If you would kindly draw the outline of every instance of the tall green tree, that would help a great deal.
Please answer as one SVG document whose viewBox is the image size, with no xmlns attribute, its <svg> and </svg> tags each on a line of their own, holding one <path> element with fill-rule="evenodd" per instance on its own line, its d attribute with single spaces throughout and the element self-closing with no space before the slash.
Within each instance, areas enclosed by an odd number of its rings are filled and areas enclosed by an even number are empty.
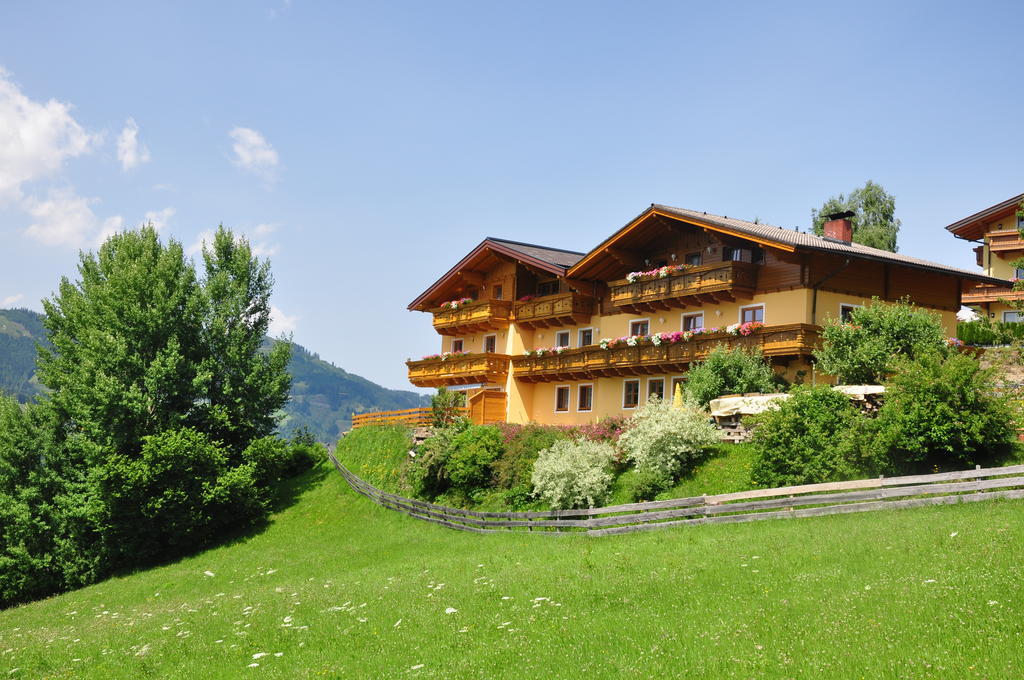
<svg viewBox="0 0 1024 680">
<path fill-rule="evenodd" d="M 881 185 L 868 180 L 863 187 L 856 188 L 847 197 L 843 194 L 829 198 L 819 210 L 812 209 L 812 226 L 815 234 L 823 236 L 827 215 L 848 211 L 853 211 L 854 215 L 851 219 L 853 231 L 852 240 L 860 244 L 893 252 L 897 252 L 897 236 L 902 222 L 895 217 L 895 197 L 887 192 Z"/>
</svg>

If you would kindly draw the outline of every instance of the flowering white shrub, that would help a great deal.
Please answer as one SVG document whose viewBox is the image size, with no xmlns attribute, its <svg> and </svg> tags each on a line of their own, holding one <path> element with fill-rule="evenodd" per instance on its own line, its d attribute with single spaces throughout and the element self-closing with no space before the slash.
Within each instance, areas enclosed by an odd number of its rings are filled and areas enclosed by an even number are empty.
<svg viewBox="0 0 1024 680">
<path fill-rule="evenodd" d="M 674 478 L 692 468 L 703 456 L 707 449 L 719 441 L 715 428 L 709 421 L 707 414 L 689 407 L 673 408 L 671 403 L 652 398 L 647 404 L 636 412 L 632 419 L 632 424 L 621 436 L 619 443 L 627 459 L 633 463 L 638 471 L 648 471 L 667 478 Z"/>
<path fill-rule="evenodd" d="M 581 440 L 561 440 L 555 442 L 551 447 L 540 451 L 533 468 L 532 481 L 535 494 L 557 509 L 565 509 L 581 507 L 594 507 L 608 496 L 613 478 L 607 469 L 616 454 L 610 443 Z"/>
</svg>

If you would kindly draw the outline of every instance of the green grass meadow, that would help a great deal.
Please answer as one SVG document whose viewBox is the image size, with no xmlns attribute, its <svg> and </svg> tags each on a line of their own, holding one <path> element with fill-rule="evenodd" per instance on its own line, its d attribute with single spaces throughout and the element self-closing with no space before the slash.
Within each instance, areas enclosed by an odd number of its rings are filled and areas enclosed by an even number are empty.
<svg viewBox="0 0 1024 680">
<path fill-rule="evenodd" d="M 296 498 L 264 528 L 193 557 L 0 613 L 0 678 L 651 678 L 1015 678 L 1024 676 L 1024 503 L 1009 501 L 747 524 L 699 526 L 604 538 L 545 534 L 480 535 L 458 532 L 399 515 L 353 493 L 334 470 L 323 466 L 292 482 Z"/>
</svg>

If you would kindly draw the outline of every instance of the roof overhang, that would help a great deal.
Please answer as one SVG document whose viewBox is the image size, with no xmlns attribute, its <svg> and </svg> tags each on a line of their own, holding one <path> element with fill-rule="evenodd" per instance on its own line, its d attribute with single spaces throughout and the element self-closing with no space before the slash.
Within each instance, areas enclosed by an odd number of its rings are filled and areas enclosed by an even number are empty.
<svg viewBox="0 0 1024 680">
<path fill-rule="evenodd" d="M 442 290 L 452 285 L 466 273 L 471 271 L 490 255 L 494 254 L 504 258 L 516 260 L 529 267 L 551 273 L 556 276 L 565 276 L 566 269 L 531 256 L 491 239 L 484 240 L 408 305 L 407 309 L 425 311 L 429 308 L 429 300 L 437 295 Z"/>
<path fill-rule="evenodd" d="M 978 240 L 984 235 L 989 224 L 994 221 L 1014 214 L 1024 200 L 1024 193 L 964 218 L 945 227 L 949 231 L 959 238 L 967 240 Z"/>
<path fill-rule="evenodd" d="M 581 260 L 568 270 L 566 275 L 570 278 L 588 279 L 587 271 L 594 268 L 595 263 L 608 256 L 611 250 L 628 241 L 635 232 L 651 219 L 664 218 L 721 234 L 735 237 L 787 252 L 795 252 L 794 246 L 765 239 L 694 218 L 685 218 L 660 209 L 652 205 L 603 242 L 586 254 Z"/>
</svg>

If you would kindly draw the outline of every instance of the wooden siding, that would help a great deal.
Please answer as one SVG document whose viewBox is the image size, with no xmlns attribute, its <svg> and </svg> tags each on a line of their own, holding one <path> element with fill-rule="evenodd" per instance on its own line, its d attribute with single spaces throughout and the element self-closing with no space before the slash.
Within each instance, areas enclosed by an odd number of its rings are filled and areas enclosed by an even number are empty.
<svg viewBox="0 0 1024 680">
<path fill-rule="evenodd" d="M 759 347 L 766 356 L 779 358 L 807 356 L 818 346 L 820 327 L 807 324 L 788 324 L 759 328 L 748 336 L 734 336 L 727 333 L 709 333 L 695 336 L 689 341 L 656 345 L 648 343 L 604 349 L 597 345 L 567 350 L 561 354 L 555 354 L 539 357 L 516 357 L 512 359 L 514 378 L 526 382 L 576 381 L 612 376 L 676 373 L 684 372 L 692 362 L 703 358 L 720 344 L 730 347 Z"/>
<path fill-rule="evenodd" d="M 989 248 L 992 252 L 1001 253 L 1020 251 L 1024 251 L 1024 240 L 1022 240 L 1021 235 L 1015 228 L 1011 230 L 1002 230 L 989 232 L 986 236 Z"/>
<path fill-rule="evenodd" d="M 494 390 L 480 390 L 469 398 L 468 412 L 471 420 L 474 424 L 484 424 L 503 423 L 506 419 L 507 394 Z"/>
<path fill-rule="evenodd" d="M 962 295 L 962 303 L 966 305 L 973 304 L 979 304 L 995 302 L 1006 300 L 1018 301 L 1024 299 L 1024 291 L 1014 291 L 1007 287 L 986 286 L 982 285 L 974 288 Z"/>
<path fill-rule="evenodd" d="M 407 362 L 410 383 L 422 387 L 435 387 L 445 385 L 504 383 L 507 379 L 510 355 L 490 353 L 478 353 L 451 357 L 447 359 L 427 359 Z"/>
</svg>

